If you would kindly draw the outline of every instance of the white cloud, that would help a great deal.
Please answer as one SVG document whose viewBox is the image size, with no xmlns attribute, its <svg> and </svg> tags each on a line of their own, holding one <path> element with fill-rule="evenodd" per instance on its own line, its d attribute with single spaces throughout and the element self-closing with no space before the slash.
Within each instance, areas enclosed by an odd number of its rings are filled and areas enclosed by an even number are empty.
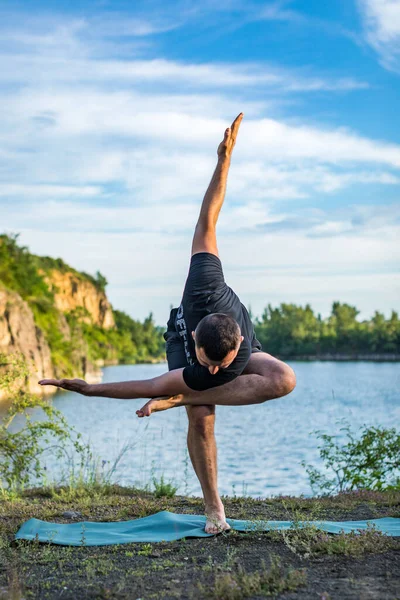
<svg viewBox="0 0 400 600">
<path fill-rule="evenodd" d="M 169 302 L 178 303 L 188 266 L 191 237 L 199 206 L 216 161 L 216 148 L 230 117 L 244 109 L 245 117 L 235 153 L 229 182 L 227 204 L 222 213 L 219 227 L 221 252 L 234 287 L 259 314 L 267 301 L 321 299 L 321 305 L 337 297 L 337 289 L 351 283 L 354 296 L 362 292 L 365 311 L 370 309 L 365 297 L 378 285 L 385 285 L 385 307 L 390 308 L 397 280 L 375 275 L 396 258 L 398 229 L 395 212 L 369 214 L 368 210 L 336 212 L 326 206 L 329 195 L 344 189 L 350 195 L 352 186 L 394 186 L 399 185 L 400 145 L 369 138 L 347 128 L 313 124 L 307 117 L 294 120 L 293 105 L 285 104 L 289 96 L 296 101 L 300 94 L 367 88 L 367 84 L 351 78 L 334 78 L 262 64 L 201 64 L 146 57 L 145 46 L 135 46 L 129 57 L 117 55 L 121 43 L 104 36 L 117 34 L 122 25 L 117 18 L 107 34 L 100 22 L 91 30 L 86 19 L 49 24 L 37 22 L 35 31 L 16 27 L 0 44 L 0 78 L 2 85 L 2 121 L 0 125 L 0 200 L 2 221 L 9 231 L 22 231 L 21 241 L 38 253 L 59 255 L 76 267 L 93 273 L 99 268 L 110 281 L 109 295 L 116 305 L 141 318 L 154 308 L 158 322 L 164 322 Z M 162 26 L 162 22 L 126 22 L 125 36 L 147 37 Z M 314 209 L 297 209 L 297 201 L 314 203 Z M 356 284 L 350 276 L 350 266 L 360 274 Z M 179 22 L 165 21 L 165 27 L 174 27 Z M 115 52 L 107 52 L 116 43 Z"/>
<path fill-rule="evenodd" d="M 266 63 L 252 63 L 222 64 L 214 63 L 190 64 L 160 58 L 143 60 L 107 60 L 85 56 L 85 52 L 77 45 L 75 58 L 67 58 L 65 54 L 66 49 L 63 43 L 62 53 L 54 53 L 46 45 L 41 53 L 37 54 L 37 48 L 33 55 L 8 55 L 0 73 L 0 81 L 8 83 L 37 82 L 38 76 L 42 85 L 48 82 L 92 84 L 93 85 L 117 83 L 121 86 L 131 85 L 137 83 L 179 84 L 190 88 L 237 88 L 238 86 L 261 87 L 270 92 L 279 91 L 288 93 L 329 91 L 338 92 L 366 89 L 370 86 L 367 82 L 348 77 L 336 78 L 319 77 L 311 74 L 304 76 L 298 72 L 276 67 Z"/>
<path fill-rule="evenodd" d="M 126 36 L 143 37 L 171 31 L 180 27 L 183 23 L 183 19 L 177 17 L 173 19 L 167 17 L 159 18 L 155 16 L 152 18 L 136 18 L 128 17 L 122 13 L 117 11 L 109 11 L 86 20 L 86 32 L 90 31 L 92 36 L 107 37 L 121 37 Z"/>
<path fill-rule="evenodd" d="M 368 42 L 377 52 L 380 56 L 383 66 L 388 69 L 400 72 L 400 0 L 359 0 L 359 4 L 364 23 L 366 38 Z"/>
<path fill-rule="evenodd" d="M 263 20 L 280 21 L 289 21 L 302 22 L 306 19 L 301 14 L 291 9 L 285 8 L 288 2 L 278 1 L 280 2 L 272 2 L 268 4 L 263 5 L 256 13 L 257 19 Z"/>
<path fill-rule="evenodd" d="M 15 184 L 11 183 L 9 184 L 0 184 L 0 197 L 11 197 L 16 196 L 25 198 L 29 197 L 37 199 L 37 198 L 50 197 L 55 198 L 74 197 L 83 198 L 87 197 L 100 196 L 102 192 L 101 187 L 89 186 L 45 185 L 38 184 L 36 185 Z"/>
<path fill-rule="evenodd" d="M 151 59 L 147 57 L 150 42 L 146 39 L 152 35 L 181 27 L 187 20 L 199 18 L 203 10 L 195 6 L 191 11 L 182 5 L 173 18 L 167 15 L 135 18 L 116 12 L 104 12 L 98 16 L 73 18 L 63 15 L 8 19 L 4 17 L 0 29 L 0 50 L 2 54 L 0 80 L 5 83 L 19 83 L 25 86 L 28 82 L 43 86 L 48 82 L 54 90 L 54 84 L 118 85 L 123 86 L 150 83 L 162 85 L 176 85 L 198 89 L 203 87 L 221 89 L 241 86 L 262 88 L 270 93 L 276 91 L 289 93 L 331 91 L 343 92 L 369 88 L 368 82 L 351 77 L 331 77 L 315 73 L 310 69 L 288 69 L 265 61 L 207 62 L 186 62 L 157 57 L 153 50 Z M 242 24 L 253 18 L 285 17 L 296 14 L 289 10 L 282 8 L 281 3 L 272 3 L 261 8 L 247 3 L 243 6 L 235 5 L 235 9 L 243 13 Z M 226 12 L 228 7 L 212 5 L 204 8 L 206 12 Z M 133 38 L 127 46 L 123 36 Z M 118 42 L 113 40 L 109 38 L 118 38 Z"/>
<path fill-rule="evenodd" d="M 107 161 L 106 174 L 110 169 L 110 160 L 119 178 L 123 163 L 135 161 L 139 152 L 151 160 L 152 152 L 159 156 L 164 153 L 169 163 L 171 154 L 177 156 L 192 153 L 196 146 L 203 162 L 213 155 L 227 123 L 221 116 L 221 106 L 216 96 L 204 101 L 209 108 L 197 115 L 196 111 L 200 97 L 137 93 L 122 91 L 108 93 L 78 88 L 51 93 L 44 90 L 28 90 L 10 97 L 4 101 L 5 114 L 3 128 L 0 134 L 4 150 L 16 154 L 18 148 L 24 148 L 15 161 L 25 160 L 25 167 L 45 180 L 46 166 L 57 178 L 62 173 L 75 178 L 74 169 L 82 171 L 86 164 L 91 171 L 93 160 Z M 382 141 L 371 140 L 344 128 L 325 129 L 304 125 L 293 125 L 275 119 L 257 118 L 244 119 L 235 157 L 238 162 L 253 161 L 266 164 L 281 162 L 294 163 L 313 161 L 313 165 L 339 165 L 351 169 L 358 164 L 374 164 L 400 168 L 400 146 Z M 102 171 L 98 169 L 92 180 L 102 180 Z M 29 157 L 29 147 L 35 139 L 35 152 Z M 58 170 L 54 164 L 56 160 L 60 163 Z M 390 174 L 385 178 L 389 184 Z M 250 103 L 250 114 L 254 109 Z M 343 184 L 347 177 L 342 177 Z"/>
<path fill-rule="evenodd" d="M 238 197 L 246 197 L 256 199 L 304 198 L 316 192 L 333 193 L 357 184 L 373 184 L 400 185 L 400 177 L 380 170 L 367 172 L 363 171 L 342 172 L 329 167 L 316 164 L 312 166 L 305 164 L 299 166 L 290 163 L 288 157 L 284 163 L 274 165 L 270 163 L 266 165 L 266 161 L 257 160 L 240 162 L 232 171 L 229 189 Z"/>
<path fill-rule="evenodd" d="M 245 305 L 251 304 L 254 314 L 261 314 L 267 303 L 276 304 L 280 302 L 311 303 L 315 310 L 327 314 L 334 299 L 358 305 L 363 317 L 369 317 L 377 307 L 387 313 L 397 306 L 400 289 L 400 279 L 396 267 L 400 259 L 399 226 L 383 228 L 378 235 L 366 238 L 360 234 L 311 239 L 298 232 L 267 234 L 250 232 L 245 236 L 221 236 L 219 244 L 226 280 L 240 296 Z M 90 272 L 100 269 L 109 281 L 109 295 L 116 308 L 127 311 L 137 318 L 143 318 L 152 310 L 158 323 L 166 323 L 169 304 L 177 305 L 180 300 L 189 262 L 191 232 L 187 231 L 184 235 L 164 232 L 110 233 L 90 231 L 90 222 L 86 222 L 89 228 L 82 235 L 82 228 L 67 233 L 47 231 L 36 226 L 20 228 L 22 243 L 27 244 L 37 253 L 61 256 L 77 268 Z"/>
</svg>

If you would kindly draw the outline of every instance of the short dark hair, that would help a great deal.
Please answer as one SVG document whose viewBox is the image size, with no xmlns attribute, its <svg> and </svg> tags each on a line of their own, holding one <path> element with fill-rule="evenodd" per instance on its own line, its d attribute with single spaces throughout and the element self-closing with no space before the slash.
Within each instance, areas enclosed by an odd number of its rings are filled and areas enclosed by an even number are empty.
<svg viewBox="0 0 400 600">
<path fill-rule="evenodd" d="M 195 334 L 195 340 L 198 347 L 203 348 L 206 355 L 210 360 L 217 361 L 221 361 L 226 357 L 228 353 L 235 349 L 240 341 L 241 332 L 238 323 L 231 317 L 222 313 L 214 313 L 203 318 L 196 327 Z"/>
</svg>

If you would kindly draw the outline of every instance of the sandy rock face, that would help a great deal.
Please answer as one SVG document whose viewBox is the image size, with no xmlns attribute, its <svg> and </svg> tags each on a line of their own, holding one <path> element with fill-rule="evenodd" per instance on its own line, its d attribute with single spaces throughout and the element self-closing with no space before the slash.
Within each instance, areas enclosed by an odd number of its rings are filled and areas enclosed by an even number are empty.
<svg viewBox="0 0 400 600">
<path fill-rule="evenodd" d="M 64 377 L 64 373 L 52 365 L 51 351 L 46 339 L 40 328 L 35 325 L 33 313 L 28 304 L 15 292 L 0 287 L 0 352 L 7 354 L 18 352 L 22 353 L 31 369 L 31 375 L 29 383 L 29 390 L 33 393 L 41 395 L 54 393 L 54 388 L 39 386 L 37 382 L 43 378 Z M 106 329 L 115 327 L 112 307 L 105 294 L 100 290 L 89 280 L 73 272 L 62 272 L 54 269 L 48 273 L 42 273 L 47 284 L 53 292 L 55 306 L 58 311 L 58 329 L 65 341 L 71 341 L 71 330 L 65 315 L 78 308 L 86 309 L 81 319 Z M 76 376 L 83 377 L 91 383 L 99 381 L 101 377 L 101 371 L 98 365 L 92 364 L 88 359 L 88 347 L 81 335 L 75 333 L 72 356 L 73 362 L 76 366 Z"/>
<path fill-rule="evenodd" d="M 46 282 L 52 290 L 54 294 L 56 308 L 63 313 L 67 313 L 79 307 L 86 309 L 89 313 L 91 322 L 105 329 L 113 328 L 115 324 L 111 305 L 104 292 L 97 289 L 90 281 L 80 278 L 72 272 L 63 273 L 57 270 L 53 270 L 45 275 Z"/>
<path fill-rule="evenodd" d="M 0 289 L 0 351 L 9 354 L 16 352 L 21 352 L 31 367 L 31 377 L 29 383 L 30 392 L 41 394 L 46 393 L 43 388 L 36 383 L 42 378 L 54 378 L 50 349 L 40 329 L 36 327 L 32 312 L 27 303 L 15 292 Z"/>
</svg>

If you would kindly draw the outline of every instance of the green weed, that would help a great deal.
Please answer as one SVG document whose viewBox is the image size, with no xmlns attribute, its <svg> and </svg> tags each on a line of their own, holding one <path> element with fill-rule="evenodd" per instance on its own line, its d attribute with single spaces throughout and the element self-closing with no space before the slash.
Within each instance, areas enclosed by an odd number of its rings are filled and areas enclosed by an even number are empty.
<svg viewBox="0 0 400 600">
<path fill-rule="evenodd" d="M 141 550 L 138 551 L 138 555 L 147 556 L 149 556 L 152 552 L 152 548 L 151 544 L 144 544 Z"/>
<path fill-rule="evenodd" d="M 289 569 L 286 574 L 278 558 L 272 557 L 269 569 L 263 562 L 260 570 L 249 573 L 245 572 L 243 568 L 239 566 L 235 573 L 216 574 L 212 588 L 207 589 L 203 584 L 199 584 L 199 591 L 206 597 L 218 600 L 239 600 L 253 596 L 259 595 L 264 596 L 273 596 L 288 591 L 295 591 L 298 587 L 306 585 L 306 574 L 304 570 L 295 570 Z"/>
<path fill-rule="evenodd" d="M 162 475 L 159 481 L 154 476 L 153 478 L 154 494 L 155 498 L 166 497 L 170 498 L 175 496 L 178 486 L 175 486 L 173 482 L 171 481 L 168 482 L 164 480 L 164 476 Z"/>
</svg>

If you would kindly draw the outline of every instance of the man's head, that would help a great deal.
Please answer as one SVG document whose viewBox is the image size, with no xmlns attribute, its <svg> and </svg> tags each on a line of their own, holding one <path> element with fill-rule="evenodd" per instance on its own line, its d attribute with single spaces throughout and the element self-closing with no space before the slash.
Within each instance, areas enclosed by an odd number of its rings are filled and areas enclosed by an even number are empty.
<svg viewBox="0 0 400 600">
<path fill-rule="evenodd" d="M 232 318 L 227 315 L 220 313 L 214 313 L 205 317 L 200 321 L 192 335 L 195 342 L 195 349 L 198 362 L 202 365 L 208 368 L 211 374 L 217 373 L 219 369 L 228 367 L 234 360 L 239 350 L 243 338 L 238 323 Z"/>
</svg>

